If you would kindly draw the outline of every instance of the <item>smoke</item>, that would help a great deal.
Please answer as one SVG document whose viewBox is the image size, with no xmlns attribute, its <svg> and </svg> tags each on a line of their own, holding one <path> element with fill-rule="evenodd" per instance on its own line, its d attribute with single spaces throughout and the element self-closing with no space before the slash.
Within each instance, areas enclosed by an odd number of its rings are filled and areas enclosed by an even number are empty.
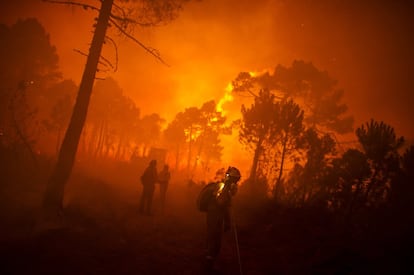
<svg viewBox="0 0 414 275">
<path fill-rule="evenodd" d="M 111 32 L 118 45 L 119 67 L 117 72 L 97 75 L 101 77 L 114 77 L 126 93 L 136 102 L 143 114 L 156 113 L 169 120 L 186 107 L 201 106 L 204 102 L 214 99 L 217 103 L 228 95 L 225 87 L 242 71 L 262 71 L 280 64 L 288 66 L 296 59 L 313 62 L 317 68 L 327 71 L 345 91 L 345 102 L 349 107 L 349 112 L 356 117 L 356 127 L 371 118 L 383 120 L 396 128 L 397 134 L 414 137 L 414 124 L 410 121 L 414 114 L 414 85 L 411 79 L 414 74 L 414 37 L 413 7 L 405 1 L 318 1 L 300 0 L 296 1 L 268 0 L 251 1 L 247 0 L 204 0 L 187 2 L 178 18 L 165 26 L 149 29 L 135 29 L 134 36 L 146 45 L 157 49 L 169 66 L 163 65 L 137 45 Z M 20 0 L 1 4 L 1 20 L 9 24 L 20 18 L 37 17 L 49 33 L 52 43 L 56 45 L 64 75 L 79 83 L 86 59 L 72 50 L 77 49 L 87 52 L 92 34 L 95 13 L 78 8 L 33 1 Z M 240 106 L 233 106 L 239 101 L 235 98 L 230 112 L 229 101 L 221 106 L 229 117 L 240 110 Z M 107 44 L 104 54 L 108 59 L 113 60 L 115 50 Z"/>
</svg>

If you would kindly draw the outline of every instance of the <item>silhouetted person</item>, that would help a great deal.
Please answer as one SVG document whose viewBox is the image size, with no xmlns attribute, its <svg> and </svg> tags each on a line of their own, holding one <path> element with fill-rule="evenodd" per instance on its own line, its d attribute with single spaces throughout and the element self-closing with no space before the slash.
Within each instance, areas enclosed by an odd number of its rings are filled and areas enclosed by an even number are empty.
<svg viewBox="0 0 414 275">
<path fill-rule="evenodd" d="M 161 207 L 161 211 L 164 212 L 165 207 L 166 195 L 169 183 L 171 176 L 168 165 L 164 165 L 163 170 L 159 173 L 158 177 L 158 181 L 160 185 L 160 195 Z"/>
<path fill-rule="evenodd" d="M 229 167 L 222 182 L 216 182 L 213 186 L 214 190 L 208 201 L 206 214 L 207 230 L 207 245 L 206 266 L 207 270 L 212 270 L 216 259 L 219 254 L 221 247 L 222 233 L 231 229 L 231 218 L 230 211 L 232 198 L 236 193 L 238 188 L 237 183 L 241 177 L 240 171 L 234 167 Z"/>
<path fill-rule="evenodd" d="M 155 188 L 155 184 L 157 180 L 157 170 L 156 166 L 157 164 L 156 160 L 151 160 L 151 161 L 141 177 L 141 182 L 143 186 L 143 189 L 140 204 L 140 208 L 139 210 L 141 214 L 143 214 L 150 215 L 152 210 L 151 208 L 152 206 L 152 202 Z"/>
</svg>

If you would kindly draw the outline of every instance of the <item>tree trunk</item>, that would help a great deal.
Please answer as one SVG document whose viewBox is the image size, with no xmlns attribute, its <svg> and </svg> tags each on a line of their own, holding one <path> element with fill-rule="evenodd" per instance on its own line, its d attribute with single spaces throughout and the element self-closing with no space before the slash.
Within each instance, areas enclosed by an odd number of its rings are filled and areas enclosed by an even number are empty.
<svg viewBox="0 0 414 275">
<path fill-rule="evenodd" d="M 260 139 L 258 140 L 254 154 L 254 156 L 252 166 L 250 173 L 249 180 L 253 181 L 253 183 L 256 179 L 257 170 L 258 162 L 260 156 L 263 150 L 262 149 L 262 138 L 258 138 Z"/>
<path fill-rule="evenodd" d="M 282 147 L 282 153 L 280 167 L 278 178 L 275 185 L 274 190 L 274 198 L 277 200 L 280 194 L 281 188 L 281 181 L 283 173 L 284 164 L 286 152 L 286 148 L 288 139 L 288 134 L 286 134 L 286 135 L 284 138 Z"/>
<path fill-rule="evenodd" d="M 187 169 L 188 177 L 191 178 L 192 178 L 192 176 L 190 172 L 191 161 L 192 153 L 192 136 L 193 128 L 191 125 L 190 129 L 189 134 L 190 139 L 189 137 L 189 145 L 188 154 L 187 165 Z"/>
<path fill-rule="evenodd" d="M 117 160 L 121 160 L 121 156 L 123 151 L 124 144 L 123 146 L 124 136 L 124 135 L 121 131 L 119 135 L 120 136 L 119 139 L 117 146 L 116 152 L 114 149 L 114 158 Z"/>
<path fill-rule="evenodd" d="M 179 170 L 180 154 L 180 146 L 177 142 L 176 149 L 176 153 L 175 166 L 175 170 L 177 171 Z"/>
<path fill-rule="evenodd" d="M 107 29 L 113 3 L 113 0 L 103 0 L 100 11 L 88 56 L 71 119 L 62 143 L 56 165 L 48 181 L 43 201 L 44 210 L 50 215 L 58 215 L 61 213 L 63 204 L 64 188 L 72 170 L 82 130 L 86 119 L 88 108 L 99 60 Z"/>
<path fill-rule="evenodd" d="M 23 97 L 25 92 L 25 88 L 21 88 L 19 87 L 14 93 L 14 94 L 11 99 L 9 108 L 10 108 L 12 119 L 12 125 L 18 137 L 22 142 L 24 146 L 27 150 L 33 162 L 34 167 L 36 170 L 38 166 L 38 162 L 36 156 L 28 139 L 27 134 L 25 134 L 23 128 L 25 127 L 19 127 L 21 126 L 19 123 L 15 112 L 16 106 L 15 102 L 17 98 L 19 93 L 20 93 Z M 23 104 L 27 107 L 26 101 L 24 98 L 23 102 L 18 102 L 20 105 Z M 24 120 L 22 124 L 24 125 Z"/>
<path fill-rule="evenodd" d="M 99 131 L 98 135 L 95 150 L 94 148 L 93 158 L 96 159 L 103 155 L 103 149 L 105 140 L 106 132 L 106 120 L 101 120 Z"/>
<path fill-rule="evenodd" d="M 203 151 L 205 137 L 201 136 L 200 137 L 201 139 L 200 144 L 198 148 L 197 154 L 194 161 L 192 170 L 191 174 L 194 175 L 196 171 L 198 165 L 199 159 L 200 156 Z M 204 129 L 203 131 L 205 134 L 206 130 L 206 129 Z"/>
<path fill-rule="evenodd" d="M 56 157 L 59 153 L 59 150 L 61 142 L 61 134 L 62 130 L 61 127 L 58 127 L 57 134 L 56 150 Z"/>
</svg>

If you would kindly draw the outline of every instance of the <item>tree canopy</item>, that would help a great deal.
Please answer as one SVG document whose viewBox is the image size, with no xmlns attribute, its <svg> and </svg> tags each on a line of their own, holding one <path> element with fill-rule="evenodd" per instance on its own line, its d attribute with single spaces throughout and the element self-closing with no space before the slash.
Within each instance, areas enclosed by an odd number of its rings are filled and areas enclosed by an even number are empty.
<svg viewBox="0 0 414 275">
<path fill-rule="evenodd" d="M 344 93 L 343 90 L 337 88 L 337 81 L 331 78 L 326 71 L 321 71 L 312 64 L 297 60 L 292 63 L 291 67 L 286 67 L 278 64 L 272 72 L 256 73 L 241 72 L 232 82 L 235 92 L 250 95 L 257 98 L 259 89 L 266 89 L 273 93 L 275 97 L 280 100 L 288 98 L 291 98 L 297 102 L 305 112 L 305 116 L 304 120 L 308 126 L 320 128 L 325 131 L 333 131 L 340 134 L 352 132 L 353 120 L 352 116 L 346 114 L 347 110 L 347 106 L 341 102 Z"/>
</svg>

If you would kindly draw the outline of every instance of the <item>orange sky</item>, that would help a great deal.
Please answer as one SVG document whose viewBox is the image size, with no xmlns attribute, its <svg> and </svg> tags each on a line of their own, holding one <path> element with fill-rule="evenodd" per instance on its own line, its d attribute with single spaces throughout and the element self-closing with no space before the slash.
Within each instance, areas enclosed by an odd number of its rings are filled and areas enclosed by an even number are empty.
<svg viewBox="0 0 414 275">
<path fill-rule="evenodd" d="M 186 107 L 199 106 L 206 101 L 213 99 L 219 100 L 224 94 L 226 86 L 240 71 L 260 71 L 281 64 L 289 66 L 295 58 L 310 61 L 322 70 L 327 70 L 332 77 L 338 80 L 338 86 L 345 89 L 345 101 L 356 120 L 356 127 L 372 118 L 382 120 L 395 128 L 398 135 L 405 135 L 409 140 L 414 140 L 414 123 L 410 122 L 414 115 L 414 39 L 414 11 L 408 1 L 398 0 L 377 1 L 305 0 L 290 1 L 284 0 L 205 0 L 191 2 L 185 6 L 178 19 L 166 26 L 153 29 L 137 30 L 134 35 L 147 45 L 158 49 L 170 67 L 165 66 L 146 53 L 138 46 L 122 38 L 117 38 L 119 50 L 119 68 L 117 72 L 98 76 L 111 76 L 118 80 L 125 93 L 134 99 L 144 114 L 156 112 L 169 119 Z M 94 12 L 32 0 L 14 0 L 0 3 L 1 22 L 12 23 L 18 18 L 37 17 L 50 34 L 52 44 L 56 45 L 60 59 L 61 69 L 66 77 L 79 82 L 85 59 L 72 50 L 76 48 L 86 52 L 91 35 Z M 106 49 L 105 56 L 111 58 L 115 52 Z M 90 3 L 100 3 L 96 0 L 89 0 Z"/>
</svg>

